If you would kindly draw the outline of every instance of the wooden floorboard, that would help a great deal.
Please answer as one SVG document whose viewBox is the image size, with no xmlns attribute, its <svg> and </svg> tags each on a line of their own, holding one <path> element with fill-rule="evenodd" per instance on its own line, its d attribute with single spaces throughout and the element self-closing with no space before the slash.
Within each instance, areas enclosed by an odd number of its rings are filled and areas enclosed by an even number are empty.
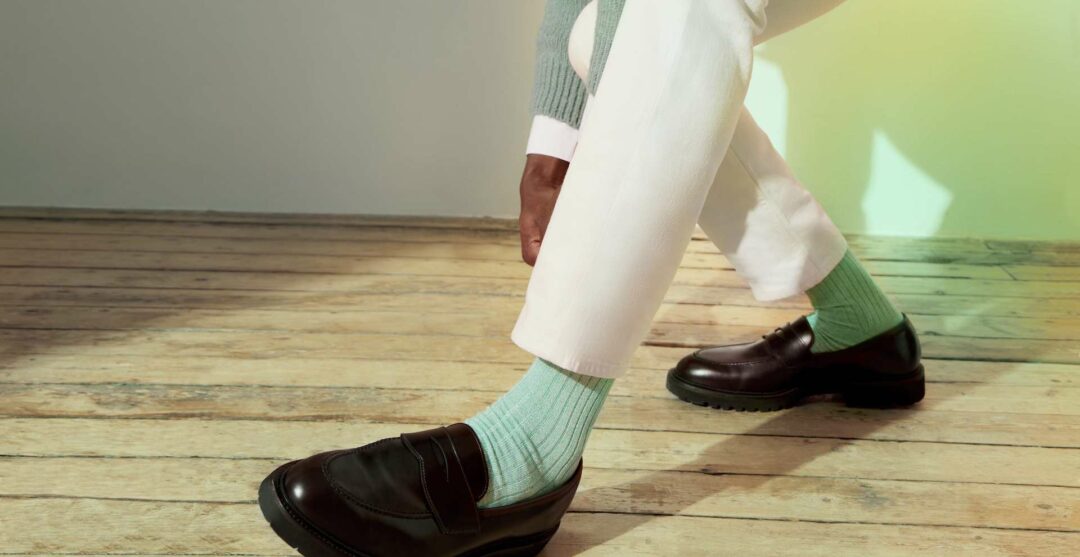
<svg viewBox="0 0 1080 557">
<path fill-rule="evenodd" d="M 482 409 L 516 381 L 531 359 L 508 340 L 530 272 L 520 260 L 513 221 L 493 220 L 0 209 L 0 555 L 292 555 L 265 525 L 253 501 L 261 477 L 284 460 L 458 420 Z M 751 339 L 807 311 L 804 297 L 765 304 L 755 301 L 727 260 L 698 231 L 627 377 L 617 381 L 586 450 L 583 485 L 562 528 L 543 555 L 1054 556 L 1080 554 L 1080 244 L 971 239 L 850 238 L 852 248 L 921 331 L 928 382 L 927 398 L 914 408 L 873 411 L 846 407 L 827 399 L 777 413 L 721 413 L 678 402 L 663 389 L 663 372 L 692 347 Z"/>
</svg>

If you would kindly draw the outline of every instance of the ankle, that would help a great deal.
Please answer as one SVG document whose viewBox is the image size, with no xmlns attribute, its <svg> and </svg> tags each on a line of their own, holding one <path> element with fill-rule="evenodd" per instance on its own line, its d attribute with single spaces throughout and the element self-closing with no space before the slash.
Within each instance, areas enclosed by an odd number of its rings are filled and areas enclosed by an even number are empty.
<svg viewBox="0 0 1080 557">
<path fill-rule="evenodd" d="M 589 434 L 614 380 L 576 374 L 537 359 L 517 384 L 485 410 L 465 421 L 476 433 L 484 452 L 490 478 L 488 491 L 478 504 L 484 508 L 508 505 L 554 490 L 574 474 Z"/>
<path fill-rule="evenodd" d="M 902 322 L 902 315 L 880 289 L 854 256 L 849 250 L 837 266 L 829 273 L 823 281 L 807 292 L 816 311 L 807 317 L 816 337 L 811 351 L 817 352 L 832 351 L 852 346 L 875 336 Z"/>
</svg>

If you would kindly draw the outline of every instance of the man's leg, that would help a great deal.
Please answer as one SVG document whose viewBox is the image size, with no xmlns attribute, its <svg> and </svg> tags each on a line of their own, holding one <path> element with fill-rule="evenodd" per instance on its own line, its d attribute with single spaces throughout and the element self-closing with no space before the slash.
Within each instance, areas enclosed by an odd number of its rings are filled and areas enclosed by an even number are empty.
<svg viewBox="0 0 1080 557">
<path fill-rule="evenodd" d="M 467 421 L 476 431 L 487 457 L 492 487 L 480 504 L 500 507 L 547 491 L 571 474 L 613 379 L 625 372 L 631 355 L 644 336 L 682 257 L 714 175 L 727 148 L 749 80 L 753 36 L 759 29 L 760 6 L 753 0 L 693 1 L 674 3 L 629 0 L 619 22 L 603 82 L 590 104 L 589 116 L 546 233 L 512 337 L 517 344 L 539 358 L 520 383 L 481 414 Z"/>
<path fill-rule="evenodd" d="M 733 132 L 750 77 L 753 38 L 763 23 L 763 1 L 745 0 L 658 2 L 629 0 L 622 13 L 605 70 L 554 211 L 528 287 L 525 304 L 511 337 L 518 345 L 541 358 L 578 373 L 607 377 L 620 376 L 644 336 L 677 268 Z"/>
<path fill-rule="evenodd" d="M 759 300 L 773 300 L 809 291 L 816 310 L 809 321 L 818 335 L 815 351 L 834 350 L 855 344 L 899 323 L 900 315 L 848 251 L 845 240 L 819 204 L 794 176 L 787 164 L 744 107 L 730 145 L 708 194 L 699 222 L 710 238 L 728 257 Z M 839 5 L 844 0 L 772 0 L 765 9 L 766 28 L 755 37 L 755 45 L 787 32 L 818 17 Z M 582 10 L 570 40 L 570 61 L 581 78 L 588 79 L 593 63 L 601 64 L 608 45 L 595 43 L 593 30 L 598 25 L 596 1 Z M 586 103 L 582 125 L 587 122 L 590 103 Z M 617 12 L 608 17 L 617 20 Z"/>
<path fill-rule="evenodd" d="M 748 112 L 743 110 L 731 145 L 700 215 L 699 224 L 747 282 L 758 299 L 773 300 L 807 292 L 815 310 L 808 321 L 816 337 L 812 349 L 816 352 L 834 351 L 857 345 L 901 323 L 902 316 L 846 247 L 846 242 L 816 200 L 805 190 Z"/>
<path fill-rule="evenodd" d="M 705 233 L 725 255 L 759 300 L 774 300 L 802 293 L 822 280 L 842 258 L 847 248 L 846 241 L 820 205 L 793 175 L 786 162 L 773 147 L 767 136 L 744 107 L 729 149 L 711 187 L 698 221 Z"/>
<path fill-rule="evenodd" d="M 730 147 L 703 208 L 699 224 L 710 238 L 727 256 L 739 274 L 747 280 L 758 300 L 772 300 L 807 292 L 815 309 L 808 322 L 815 333 L 814 352 L 834 351 L 856 345 L 900 324 L 902 316 L 846 247 L 846 242 L 820 206 L 795 177 L 786 163 L 744 108 Z M 768 22 L 765 31 L 758 36 L 759 43 L 788 31 L 832 9 L 843 0 L 771 0 L 766 12 Z"/>
<path fill-rule="evenodd" d="M 892 406 L 913 404 L 923 397 L 924 383 L 919 344 L 915 332 L 846 247 L 845 240 L 813 197 L 803 188 L 765 134 L 744 109 L 728 151 L 700 215 L 699 224 L 733 264 L 737 272 L 748 281 L 757 299 L 770 300 L 807 292 L 815 310 L 807 319 L 796 320 L 757 342 L 701 350 L 686 357 L 668 374 L 667 388 L 682 399 L 719 408 L 773 410 L 792 405 L 809 394 L 841 393 L 849 404 L 864 406 Z M 769 22 L 759 41 L 792 29 L 840 3 L 836 0 L 772 0 L 766 12 Z"/>
<path fill-rule="evenodd" d="M 277 533 L 304 553 L 486 555 L 497 551 L 536 555 L 558 527 L 579 483 L 582 447 L 613 378 L 625 372 L 630 356 L 643 338 L 681 259 L 713 178 L 730 141 L 750 76 L 753 37 L 761 28 L 763 0 L 688 0 L 680 2 L 627 1 L 607 63 L 607 70 L 545 236 L 512 339 L 539 359 L 521 382 L 486 411 L 465 423 L 389 438 L 354 450 L 326 452 L 282 465 L 260 484 L 258 505 Z M 477 508 L 498 505 L 496 512 Z"/>
<path fill-rule="evenodd" d="M 805 191 L 748 113 L 744 111 L 730 148 L 699 219 L 700 225 L 750 284 L 758 299 L 776 299 L 806 291 L 816 311 L 808 319 L 800 318 L 751 343 L 702 349 L 684 358 L 668 373 L 667 388 L 685 401 L 719 408 L 743 410 L 779 410 L 814 394 L 841 394 L 849 405 L 881 407 L 910 405 L 924 397 L 924 379 L 918 341 L 913 329 L 846 248 L 846 242 L 810 194 Z"/>
</svg>

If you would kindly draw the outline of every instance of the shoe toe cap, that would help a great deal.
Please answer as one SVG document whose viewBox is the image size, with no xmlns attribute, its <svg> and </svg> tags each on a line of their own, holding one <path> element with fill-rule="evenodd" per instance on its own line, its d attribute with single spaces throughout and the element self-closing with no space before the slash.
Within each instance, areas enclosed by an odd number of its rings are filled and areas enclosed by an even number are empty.
<svg viewBox="0 0 1080 557">
<path fill-rule="evenodd" d="M 308 516 L 319 515 L 330 502 L 337 499 L 334 489 L 323 470 L 323 466 L 326 461 L 333 453 L 320 453 L 307 458 L 290 463 L 285 469 L 281 483 L 281 495 L 292 508 Z"/>
<path fill-rule="evenodd" d="M 699 356 L 700 350 L 682 358 L 668 373 L 669 379 L 677 379 L 685 382 L 694 383 L 699 383 L 710 380 L 715 377 L 716 373 L 713 366 Z"/>
<path fill-rule="evenodd" d="M 726 358 L 709 357 L 708 350 L 699 350 L 682 358 L 675 367 L 669 371 L 669 377 L 688 383 L 706 387 L 713 387 L 719 385 L 726 385 L 733 382 L 738 383 L 739 379 L 746 371 L 751 362 L 725 361 Z"/>
</svg>

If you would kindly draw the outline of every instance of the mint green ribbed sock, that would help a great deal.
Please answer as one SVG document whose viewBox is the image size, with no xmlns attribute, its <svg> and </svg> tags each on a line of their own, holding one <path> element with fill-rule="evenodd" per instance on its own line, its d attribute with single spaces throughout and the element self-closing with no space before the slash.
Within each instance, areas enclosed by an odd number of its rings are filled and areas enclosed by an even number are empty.
<svg viewBox="0 0 1080 557">
<path fill-rule="evenodd" d="M 614 380 L 578 374 L 559 368 L 537 357 L 528 371 L 516 385 L 486 409 L 465 421 L 477 434 L 486 457 L 490 481 L 489 489 L 479 503 L 482 508 L 505 506 L 551 491 L 566 482 L 575 472 L 587 438 Z"/>
<path fill-rule="evenodd" d="M 815 311 L 807 317 L 816 337 L 810 351 L 817 353 L 834 351 L 855 345 L 871 338 L 899 324 L 903 318 L 901 314 L 892 304 L 851 252 L 847 251 L 836 267 L 817 285 L 807 291 Z"/>
</svg>

